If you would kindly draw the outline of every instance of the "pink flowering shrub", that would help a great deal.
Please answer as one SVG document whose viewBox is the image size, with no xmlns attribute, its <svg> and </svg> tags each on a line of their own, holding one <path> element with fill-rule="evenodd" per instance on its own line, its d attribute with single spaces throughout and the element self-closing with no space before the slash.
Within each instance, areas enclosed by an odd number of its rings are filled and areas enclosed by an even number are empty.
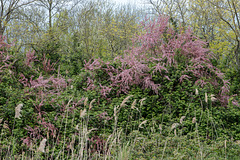
<svg viewBox="0 0 240 160">
<path fill-rule="evenodd" d="M 67 88 L 71 83 L 71 79 L 65 79 L 58 71 L 58 74 L 53 74 L 55 63 L 52 62 L 43 55 L 42 61 L 34 52 L 29 51 L 25 55 L 19 54 L 15 56 L 11 56 L 11 45 L 7 43 L 5 37 L 0 37 L 0 118 L 9 124 L 9 136 L 10 136 L 17 131 L 20 132 L 16 135 L 19 140 L 19 146 L 23 143 L 30 147 L 34 140 L 37 141 L 47 137 L 55 138 L 59 141 L 61 137 L 59 126 L 59 121 L 66 117 L 66 110 L 72 112 L 76 107 L 75 102 L 68 107 L 66 101 L 67 96 L 63 95 Z M 22 116 L 16 121 L 14 118 L 15 108 L 19 103 L 23 104 L 21 111 Z"/>
<path fill-rule="evenodd" d="M 159 95 L 161 91 L 163 91 L 167 84 L 173 84 L 172 89 L 167 91 L 171 92 L 174 91 L 176 86 L 185 82 L 190 82 L 192 87 L 192 93 L 194 87 L 209 93 L 215 94 L 218 101 L 223 106 L 227 106 L 230 96 L 229 85 L 229 81 L 225 80 L 223 73 L 211 63 L 211 59 L 214 59 L 214 54 L 204 46 L 207 44 L 194 35 L 190 28 L 186 30 L 180 29 L 179 31 L 175 31 L 168 22 L 169 18 L 165 16 L 160 16 L 157 20 L 151 20 L 147 19 L 141 23 L 144 31 L 141 35 L 136 35 L 133 39 L 133 46 L 127 50 L 125 55 L 121 57 L 121 56 L 115 58 L 114 62 L 105 62 L 99 59 L 91 60 L 85 63 L 85 70 L 91 73 L 88 79 L 86 90 L 98 89 L 103 97 L 109 97 L 115 93 L 118 95 L 123 93 L 126 94 L 132 90 L 134 86 L 140 87 L 144 90 L 151 90 L 154 94 Z"/>
</svg>

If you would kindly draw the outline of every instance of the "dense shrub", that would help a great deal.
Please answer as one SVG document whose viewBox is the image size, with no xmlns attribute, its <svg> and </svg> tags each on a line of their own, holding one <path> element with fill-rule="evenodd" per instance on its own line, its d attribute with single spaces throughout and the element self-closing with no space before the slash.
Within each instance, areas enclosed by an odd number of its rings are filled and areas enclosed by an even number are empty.
<svg viewBox="0 0 240 160">
<path fill-rule="evenodd" d="M 141 35 L 137 35 L 133 40 L 134 45 L 131 47 L 123 57 L 118 57 L 112 62 L 105 62 L 99 59 L 91 60 L 85 64 L 85 70 L 90 71 L 90 75 L 87 79 L 87 90 L 99 89 L 102 97 L 113 97 L 110 95 L 115 95 L 126 94 L 134 88 L 139 87 L 150 92 L 151 95 L 159 95 L 159 99 L 162 99 L 171 93 L 174 94 L 181 91 L 186 96 L 173 96 L 176 98 L 184 99 L 186 100 L 190 98 L 194 88 L 197 88 L 205 93 L 214 94 L 217 99 L 217 104 L 226 107 L 230 98 L 229 83 L 228 81 L 224 79 L 224 74 L 212 64 L 212 59 L 214 59 L 214 54 L 203 46 L 207 44 L 194 36 L 190 29 L 184 30 L 174 31 L 168 21 L 168 17 L 162 16 L 155 20 L 150 20 L 146 19 L 142 24 L 144 31 Z M 169 104 L 167 98 L 164 105 Z M 233 101 L 233 104 L 237 105 L 237 102 Z"/>
<path fill-rule="evenodd" d="M 113 112 L 113 107 L 119 105 L 123 99 L 124 95 L 133 95 L 132 100 L 146 98 L 145 105 L 137 106 L 141 112 L 141 117 L 149 119 L 154 118 L 159 123 L 172 123 L 182 116 L 188 116 L 190 122 L 194 116 L 203 122 L 200 127 L 204 136 L 210 135 L 206 130 L 209 124 L 209 109 L 211 109 L 212 118 L 218 115 L 216 113 L 223 115 L 225 110 L 217 107 L 223 107 L 238 106 L 238 103 L 230 93 L 230 84 L 223 74 L 212 62 L 214 62 L 214 54 L 205 47 L 206 43 L 196 37 L 190 29 L 185 30 L 182 28 L 176 31 L 168 22 L 169 18 L 165 16 L 161 16 L 155 20 L 146 19 L 142 23 L 143 33 L 133 38 L 133 45 L 127 50 L 125 55 L 121 57 L 116 57 L 114 61 L 106 62 L 100 59 L 89 60 L 85 65 L 84 69 L 81 73 L 81 80 L 77 82 L 84 86 L 85 90 L 94 92 L 98 98 L 107 100 L 110 105 L 101 109 Z M 120 127 L 128 126 L 129 114 L 132 113 L 131 107 L 125 107 L 119 117 Z M 186 127 L 185 134 L 191 130 L 191 122 Z M 133 114 L 131 117 L 136 117 L 130 120 L 132 123 L 140 117 Z M 224 121 L 225 124 L 229 122 Z"/>
</svg>

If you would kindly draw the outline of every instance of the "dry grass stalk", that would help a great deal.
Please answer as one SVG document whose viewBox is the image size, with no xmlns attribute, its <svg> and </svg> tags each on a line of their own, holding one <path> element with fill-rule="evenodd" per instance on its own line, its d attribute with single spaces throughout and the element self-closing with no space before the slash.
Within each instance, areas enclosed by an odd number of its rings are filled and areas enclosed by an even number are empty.
<svg viewBox="0 0 240 160">
<path fill-rule="evenodd" d="M 74 151 L 75 137 L 74 133 L 72 136 L 72 141 L 70 143 L 70 148 L 72 152 Z"/>
<path fill-rule="evenodd" d="M 208 96 L 206 92 L 205 95 L 205 102 L 208 103 Z"/>
<path fill-rule="evenodd" d="M 140 102 L 140 106 L 144 105 L 143 104 L 143 100 L 144 101 L 147 99 L 145 98 L 142 99 L 138 102 Z"/>
<path fill-rule="evenodd" d="M 23 106 L 23 104 L 19 104 L 19 106 L 18 104 L 16 108 L 15 106 L 15 118 L 16 118 L 20 119 L 21 115 L 21 113 L 20 113 Z"/>
<path fill-rule="evenodd" d="M 171 131 L 172 130 L 178 127 L 179 125 L 179 123 L 173 123 L 171 127 Z"/>
<path fill-rule="evenodd" d="M 198 95 L 199 95 L 199 92 L 197 88 L 195 90 L 195 94 Z"/>
<path fill-rule="evenodd" d="M 131 109 L 136 109 L 135 105 L 136 105 L 137 100 L 135 99 L 132 104 L 131 107 Z"/>
<path fill-rule="evenodd" d="M 114 117 L 118 116 L 117 115 L 117 108 L 120 106 L 115 106 L 114 109 Z"/>
<path fill-rule="evenodd" d="M 144 120 L 139 126 L 139 128 L 144 128 L 141 126 L 147 123 L 147 120 Z"/>
<path fill-rule="evenodd" d="M 83 118 L 86 114 L 86 108 L 83 109 L 85 110 L 81 110 L 80 113 L 80 117 Z"/>
<path fill-rule="evenodd" d="M 87 106 L 88 98 L 87 96 L 84 101 L 84 106 L 86 107 Z"/>
<path fill-rule="evenodd" d="M 216 99 L 214 94 L 211 94 L 210 97 L 212 102 L 214 102 L 218 99 L 217 98 Z"/>
<path fill-rule="evenodd" d="M 174 131 L 174 135 L 177 136 L 177 133 L 175 128 Z"/>
<path fill-rule="evenodd" d="M 162 124 L 159 124 L 160 134 L 162 133 Z"/>
<path fill-rule="evenodd" d="M 87 135 L 91 133 L 92 131 L 97 130 L 99 129 L 97 128 L 93 128 L 87 132 Z"/>
<path fill-rule="evenodd" d="M 7 121 L 4 121 L 3 128 L 6 129 L 10 129 Z"/>
<path fill-rule="evenodd" d="M 134 96 L 132 95 L 130 95 L 126 97 L 122 102 L 120 106 L 120 107 L 124 107 L 126 102 L 132 97 Z"/>
<path fill-rule="evenodd" d="M 80 129 L 79 128 L 79 124 L 77 124 L 75 128 L 75 129 L 79 131 Z"/>
<path fill-rule="evenodd" d="M 182 124 L 184 119 L 185 119 L 185 116 L 182 116 L 180 119 L 180 124 Z"/>
<path fill-rule="evenodd" d="M 38 149 L 36 150 L 44 153 L 45 153 L 45 148 L 47 139 L 45 137 L 40 143 L 40 145 Z"/>
<path fill-rule="evenodd" d="M 92 104 L 97 100 L 95 99 L 94 99 L 90 102 L 89 109 L 90 111 L 93 107 Z"/>
<path fill-rule="evenodd" d="M 0 123 L 2 123 L 3 119 L 4 118 L 0 119 Z"/>
<path fill-rule="evenodd" d="M 196 117 L 193 117 L 192 122 L 192 123 L 196 123 Z"/>
<path fill-rule="evenodd" d="M 108 147 L 108 142 L 109 142 L 113 135 L 112 133 L 111 136 L 110 134 L 105 144 L 105 148 L 108 148 L 107 145 Z M 110 155 L 110 150 L 111 150 L 109 146 L 109 149 L 104 151 L 107 151 L 106 155 Z"/>
</svg>

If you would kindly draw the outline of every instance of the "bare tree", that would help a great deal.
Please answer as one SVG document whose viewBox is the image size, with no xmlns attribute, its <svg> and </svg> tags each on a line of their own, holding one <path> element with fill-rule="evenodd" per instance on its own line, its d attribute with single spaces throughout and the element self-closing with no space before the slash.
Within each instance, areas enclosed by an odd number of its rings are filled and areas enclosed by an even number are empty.
<svg viewBox="0 0 240 160">
<path fill-rule="evenodd" d="M 70 10 L 80 3 L 81 2 L 83 1 L 81 0 L 37 0 L 36 6 L 37 5 L 44 8 L 48 11 L 48 24 L 50 31 L 52 27 L 52 22 L 53 18 L 56 14 L 62 12 L 60 11 L 66 10 L 64 9 Z"/>
<path fill-rule="evenodd" d="M 28 5 L 37 0 L 1 0 L 0 3 L 0 35 L 3 35 L 9 22 L 17 15 L 17 11 L 21 8 Z"/>
</svg>

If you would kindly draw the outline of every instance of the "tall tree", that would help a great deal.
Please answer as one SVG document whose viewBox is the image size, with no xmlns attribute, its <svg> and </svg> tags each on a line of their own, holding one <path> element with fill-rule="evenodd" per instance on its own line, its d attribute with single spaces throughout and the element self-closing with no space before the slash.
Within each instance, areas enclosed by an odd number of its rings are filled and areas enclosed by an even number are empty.
<svg viewBox="0 0 240 160">
<path fill-rule="evenodd" d="M 1 0 L 0 3 L 0 35 L 3 35 L 5 31 L 7 26 L 11 20 L 15 18 L 16 15 L 17 17 L 18 11 L 19 9 L 24 7 L 37 0 L 24 0 L 26 1 L 20 0 Z"/>
<path fill-rule="evenodd" d="M 45 8 L 48 12 L 48 24 L 50 31 L 52 27 L 52 25 L 53 19 L 56 14 L 61 12 L 62 11 L 66 9 L 70 10 L 75 7 L 78 3 L 82 2 L 82 0 L 37 0 L 37 3 L 36 4 L 41 7 Z"/>
</svg>

